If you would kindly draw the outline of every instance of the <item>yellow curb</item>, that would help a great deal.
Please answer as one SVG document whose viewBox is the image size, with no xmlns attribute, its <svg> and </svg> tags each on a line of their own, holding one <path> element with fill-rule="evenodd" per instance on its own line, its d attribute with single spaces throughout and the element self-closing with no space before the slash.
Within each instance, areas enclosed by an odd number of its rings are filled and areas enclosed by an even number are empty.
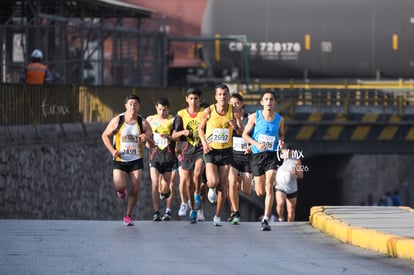
<svg viewBox="0 0 414 275">
<path fill-rule="evenodd" d="M 397 236 L 395 235 L 382 233 L 378 231 L 359 227 L 355 227 L 338 220 L 324 212 L 325 208 L 322 206 L 316 206 L 311 208 L 309 221 L 313 227 L 342 242 L 363 248 L 379 252 L 394 257 L 412 260 L 414 261 L 414 239 Z M 414 212 L 414 210 L 408 207 L 400 207 L 405 210 Z"/>
<path fill-rule="evenodd" d="M 405 211 L 414 212 L 414 209 L 410 207 L 404 206 L 399 206 L 399 208 L 405 210 Z"/>
</svg>

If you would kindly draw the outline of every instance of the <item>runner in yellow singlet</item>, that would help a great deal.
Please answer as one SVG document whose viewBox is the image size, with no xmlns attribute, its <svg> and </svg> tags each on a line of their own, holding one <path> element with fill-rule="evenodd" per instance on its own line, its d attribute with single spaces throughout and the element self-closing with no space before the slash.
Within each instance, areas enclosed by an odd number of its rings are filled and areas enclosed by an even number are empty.
<svg viewBox="0 0 414 275">
<path fill-rule="evenodd" d="M 200 102 L 201 90 L 191 88 L 186 91 L 186 99 L 187 107 L 179 111 L 174 121 L 174 129 L 172 135 L 173 138 L 181 143 L 181 151 L 180 155 L 181 163 L 179 170 L 180 176 L 180 189 L 185 188 L 190 204 L 188 206 L 182 191 L 181 194 L 181 204 L 179 212 L 178 211 L 179 216 L 185 216 L 187 213 L 187 208 L 191 207 L 190 216 L 190 223 L 196 223 L 198 219 L 202 219 L 201 215 L 204 216 L 201 208 L 202 200 L 200 194 L 201 174 L 204 168 L 203 158 L 202 160 L 203 153 L 198 132 L 198 126 L 202 117 L 203 113 L 199 105 Z"/>
<path fill-rule="evenodd" d="M 215 88 L 215 97 L 216 103 L 205 109 L 198 130 L 200 138 L 202 143 L 206 167 L 207 184 L 210 189 L 208 196 L 209 201 L 213 203 L 217 200 L 216 212 L 212 222 L 216 226 L 222 225 L 221 220 L 221 214 L 223 206 L 227 196 L 228 175 L 232 158 L 232 141 L 233 131 L 237 131 L 241 134 L 242 123 L 239 110 L 234 108 L 229 102 L 230 98 L 229 88 L 224 84 L 218 84 Z M 216 196 L 216 191 L 219 194 Z"/>
<path fill-rule="evenodd" d="M 165 98 L 158 98 L 155 107 L 157 113 L 146 118 L 151 125 L 154 137 L 154 146 L 150 149 L 150 153 L 149 157 L 150 161 L 150 173 L 152 185 L 152 197 L 154 213 L 153 216 L 153 221 L 170 220 L 171 216 L 171 206 L 172 202 L 170 198 L 168 198 L 165 214 L 161 217 L 159 210 L 159 198 L 164 199 L 171 196 L 173 190 L 171 190 L 169 185 L 175 160 L 175 146 L 176 142 L 171 139 L 173 120 L 173 116 L 169 114 L 169 101 Z M 162 177 L 165 181 L 160 181 Z"/>
</svg>

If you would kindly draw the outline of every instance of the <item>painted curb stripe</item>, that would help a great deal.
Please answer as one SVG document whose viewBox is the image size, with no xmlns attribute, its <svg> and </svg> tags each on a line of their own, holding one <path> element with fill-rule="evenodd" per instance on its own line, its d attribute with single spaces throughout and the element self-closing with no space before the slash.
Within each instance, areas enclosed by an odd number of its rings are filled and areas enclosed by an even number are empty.
<svg viewBox="0 0 414 275">
<path fill-rule="evenodd" d="M 326 214 L 323 206 L 316 206 L 311 208 L 309 221 L 313 227 L 340 241 L 356 246 L 389 255 L 390 256 L 399 258 L 408 259 L 414 261 L 414 239 L 402 237 L 390 234 L 382 233 L 378 231 L 359 227 L 355 227 L 335 219 L 335 217 Z M 413 212 L 414 210 L 408 207 L 401 207 L 402 209 Z"/>
</svg>

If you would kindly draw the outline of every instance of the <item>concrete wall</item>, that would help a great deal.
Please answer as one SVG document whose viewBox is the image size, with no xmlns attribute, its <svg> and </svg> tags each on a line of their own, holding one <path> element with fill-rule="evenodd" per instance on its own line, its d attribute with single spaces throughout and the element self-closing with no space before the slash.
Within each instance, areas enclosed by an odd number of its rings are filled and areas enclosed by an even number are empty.
<svg viewBox="0 0 414 275">
<path fill-rule="evenodd" d="M 95 133 L 90 132 L 91 137 L 85 137 L 82 131 L 78 131 L 78 139 L 75 135 L 70 138 L 58 137 L 58 131 L 39 126 L 41 132 L 48 132 L 49 135 L 37 140 L 32 126 L 24 126 L 28 131 L 12 129 L 15 140 L 8 143 L 4 143 L 0 152 L 0 194 L 2 205 L 1 218 L 81 218 L 92 217 L 98 219 L 102 219 L 118 210 L 113 196 L 109 196 L 110 188 L 109 160 Z"/>
<path fill-rule="evenodd" d="M 86 125 L 74 124 L 30 125 L 8 127 L 0 127 L 0 218 L 35 219 L 79 219 L 112 220 L 122 219 L 126 209 L 126 202 L 118 199 L 113 188 L 112 171 L 112 160 L 111 156 L 101 141 L 101 134 L 107 124 L 95 123 Z M 144 171 L 137 205 L 133 215 L 133 219 L 152 219 L 153 211 L 148 162 L 148 151 L 144 153 Z M 188 217 L 178 217 L 177 212 L 180 205 L 178 190 L 178 179 L 177 177 L 171 216 L 176 219 L 188 220 Z M 216 206 L 206 202 L 204 206 L 206 218 L 212 220 Z M 247 215 L 254 217 L 255 212 L 245 210 L 244 220 L 250 219 Z M 165 201 L 160 201 L 160 212 L 165 211 Z M 223 210 L 223 218 L 227 217 L 228 209 Z"/>
<path fill-rule="evenodd" d="M 377 203 L 386 192 L 393 193 L 396 189 L 401 197 L 403 205 L 414 206 L 414 182 L 412 165 L 414 162 L 414 155 L 394 155 L 353 155 L 343 172 L 342 178 L 344 179 L 342 188 L 343 202 L 347 205 L 357 205 L 366 204 L 369 193 Z"/>
<path fill-rule="evenodd" d="M 100 135 L 106 125 L 100 124 L 89 125 L 85 133 L 80 124 L 66 125 L 65 132 L 66 136 L 62 136 L 62 132 L 58 125 L 47 125 L 39 126 L 37 130 L 41 137 L 35 138 L 36 134 L 33 126 L 13 127 L 11 135 L 17 138 L 10 142 L 3 142 L 0 152 L 0 199 L 1 203 L 0 218 L 83 219 L 120 219 L 124 214 L 126 207 L 126 203 L 118 199 L 113 188 L 111 156 L 102 143 Z M 147 173 L 145 173 L 139 198 L 139 203 L 135 213 L 135 218 L 148 219 L 152 217 L 152 208 L 150 192 L 150 184 Z M 148 163 L 144 162 L 148 172 Z"/>
</svg>

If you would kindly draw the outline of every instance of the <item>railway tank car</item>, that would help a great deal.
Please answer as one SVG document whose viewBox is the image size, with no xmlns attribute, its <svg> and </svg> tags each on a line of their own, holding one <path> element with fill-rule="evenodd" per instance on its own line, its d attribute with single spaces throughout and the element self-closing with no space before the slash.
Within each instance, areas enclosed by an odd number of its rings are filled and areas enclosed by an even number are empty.
<svg viewBox="0 0 414 275">
<path fill-rule="evenodd" d="M 209 0 L 206 8 L 201 27 L 201 37 L 218 37 L 214 42 L 206 42 L 202 51 L 207 67 L 217 76 L 223 76 L 223 72 L 231 72 L 233 68 L 247 69 L 251 78 L 404 78 L 412 78 L 414 74 L 414 0 L 253 0 Z M 248 63 L 243 62 L 244 54 L 248 57 Z M 236 36 L 240 39 L 231 40 L 225 39 Z M 244 36 L 248 43 L 243 43 Z"/>
</svg>

